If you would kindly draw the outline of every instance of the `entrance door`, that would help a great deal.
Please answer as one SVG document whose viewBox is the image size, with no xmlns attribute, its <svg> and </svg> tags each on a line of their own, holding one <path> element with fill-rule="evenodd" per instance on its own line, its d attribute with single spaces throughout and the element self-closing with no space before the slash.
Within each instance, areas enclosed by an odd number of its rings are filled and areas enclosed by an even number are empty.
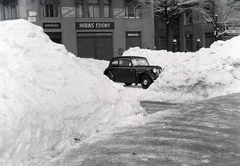
<svg viewBox="0 0 240 166">
<path fill-rule="evenodd" d="M 126 41 L 126 49 L 129 49 L 131 47 L 140 47 L 141 49 L 141 33 L 139 32 L 127 32 Z"/>
<path fill-rule="evenodd" d="M 213 42 L 214 44 L 215 38 L 213 33 L 212 33 L 205 33 L 205 47 L 208 48 L 210 47 Z"/>
<path fill-rule="evenodd" d="M 94 33 L 88 33 L 84 34 L 78 34 L 77 42 L 78 50 L 78 57 L 87 58 L 94 58 L 95 51 L 94 50 L 95 45 L 94 42 Z"/>
<path fill-rule="evenodd" d="M 53 42 L 57 43 L 62 44 L 62 36 L 61 32 L 45 32 L 50 38 Z"/>
<path fill-rule="evenodd" d="M 192 52 L 193 50 L 193 37 L 191 33 L 187 38 L 186 36 L 186 47 L 185 52 Z"/>
<path fill-rule="evenodd" d="M 104 60 L 110 60 L 113 56 L 113 50 L 112 33 L 78 33 L 78 57 L 89 58 L 99 59 Z"/>
<path fill-rule="evenodd" d="M 96 59 L 106 60 L 110 60 L 113 56 L 113 47 L 112 34 L 110 33 L 95 33 L 96 47 Z"/>
</svg>

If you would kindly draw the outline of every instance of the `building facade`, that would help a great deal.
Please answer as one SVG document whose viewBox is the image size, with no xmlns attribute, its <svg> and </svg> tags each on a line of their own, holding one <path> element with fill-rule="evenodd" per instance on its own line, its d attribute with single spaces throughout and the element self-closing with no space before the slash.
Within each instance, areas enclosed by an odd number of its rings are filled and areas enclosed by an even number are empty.
<svg viewBox="0 0 240 166">
<path fill-rule="evenodd" d="M 151 9 L 134 3 L 130 0 L 0 0 L 0 20 L 16 19 L 20 18 L 28 20 L 35 24 L 43 27 L 45 33 L 55 42 L 64 44 L 67 50 L 79 57 L 101 59 L 108 60 L 115 56 L 121 55 L 128 48 L 137 46 L 141 48 L 147 48 L 154 49 L 155 45 L 154 40 L 154 17 Z"/>
<path fill-rule="evenodd" d="M 235 11 L 231 11 L 233 16 L 232 18 L 227 20 L 223 22 L 218 22 L 219 26 L 218 37 L 215 36 L 216 30 L 211 23 L 207 23 L 202 20 L 200 16 L 196 14 L 194 15 L 189 15 L 185 13 L 181 13 L 178 17 L 173 18 L 170 23 L 169 34 L 169 40 L 166 39 L 167 33 L 165 20 L 164 21 L 158 17 L 155 17 L 155 39 L 156 49 L 160 50 L 165 49 L 173 51 L 186 52 L 188 51 L 193 52 L 197 50 L 202 47 L 208 48 L 211 44 L 217 40 L 227 40 L 233 37 L 240 35 L 240 9 Z M 168 42 L 169 48 L 167 48 L 167 40 Z"/>
</svg>

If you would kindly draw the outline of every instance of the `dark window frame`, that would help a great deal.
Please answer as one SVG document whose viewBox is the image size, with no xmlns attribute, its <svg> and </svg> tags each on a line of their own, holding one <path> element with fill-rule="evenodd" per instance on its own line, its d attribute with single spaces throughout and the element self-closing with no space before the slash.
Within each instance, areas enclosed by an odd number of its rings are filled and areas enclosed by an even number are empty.
<svg viewBox="0 0 240 166">
<path fill-rule="evenodd" d="M 42 0 L 40 1 L 41 11 L 41 17 L 61 17 L 60 12 L 60 1 L 58 0 Z"/>
<path fill-rule="evenodd" d="M 85 17 L 84 16 L 84 1 L 82 0 L 77 0 L 75 1 L 76 13 L 76 17 L 81 18 Z"/>
<path fill-rule="evenodd" d="M 142 16 L 141 11 L 142 11 L 141 6 L 140 4 L 134 1 L 126 1 L 125 4 L 125 18 L 136 19 L 141 19 Z"/>
<path fill-rule="evenodd" d="M 100 18 L 100 0 L 94 0 L 97 2 L 89 2 L 88 0 L 87 5 L 88 17 L 91 18 Z"/>
<path fill-rule="evenodd" d="M 19 18 L 19 10 L 18 1 L 16 0 L 5 0 L 4 2 L 3 0 L 4 10 L 4 19 L 15 19 Z"/>
<path fill-rule="evenodd" d="M 111 16 L 111 0 L 103 0 L 103 17 L 106 18 L 110 18 Z M 109 11 L 106 11 L 107 10 Z"/>
</svg>

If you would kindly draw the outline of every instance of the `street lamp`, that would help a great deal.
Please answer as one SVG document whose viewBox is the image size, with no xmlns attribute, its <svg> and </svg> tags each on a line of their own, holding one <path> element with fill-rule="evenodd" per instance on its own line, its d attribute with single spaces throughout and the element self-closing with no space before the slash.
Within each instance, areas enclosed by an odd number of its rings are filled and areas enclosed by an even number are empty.
<svg viewBox="0 0 240 166">
<path fill-rule="evenodd" d="M 177 40 L 175 38 L 173 41 L 173 52 L 177 52 Z"/>
<path fill-rule="evenodd" d="M 201 40 L 199 39 L 197 39 L 197 43 L 196 47 L 197 51 L 201 48 Z"/>
<path fill-rule="evenodd" d="M 218 16 L 219 15 L 215 14 L 215 19 L 216 23 L 218 20 Z"/>
</svg>

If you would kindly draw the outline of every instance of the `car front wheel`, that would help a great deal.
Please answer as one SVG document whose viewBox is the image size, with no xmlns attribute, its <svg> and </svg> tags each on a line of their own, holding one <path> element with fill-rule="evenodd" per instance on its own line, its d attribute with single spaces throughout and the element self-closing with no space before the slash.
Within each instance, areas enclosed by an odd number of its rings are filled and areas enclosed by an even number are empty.
<svg viewBox="0 0 240 166">
<path fill-rule="evenodd" d="M 141 78 L 141 85 L 143 89 L 147 89 L 152 83 L 153 82 L 152 79 L 149 78 L 149 76 L 145 75 Z"/>
</svg>

